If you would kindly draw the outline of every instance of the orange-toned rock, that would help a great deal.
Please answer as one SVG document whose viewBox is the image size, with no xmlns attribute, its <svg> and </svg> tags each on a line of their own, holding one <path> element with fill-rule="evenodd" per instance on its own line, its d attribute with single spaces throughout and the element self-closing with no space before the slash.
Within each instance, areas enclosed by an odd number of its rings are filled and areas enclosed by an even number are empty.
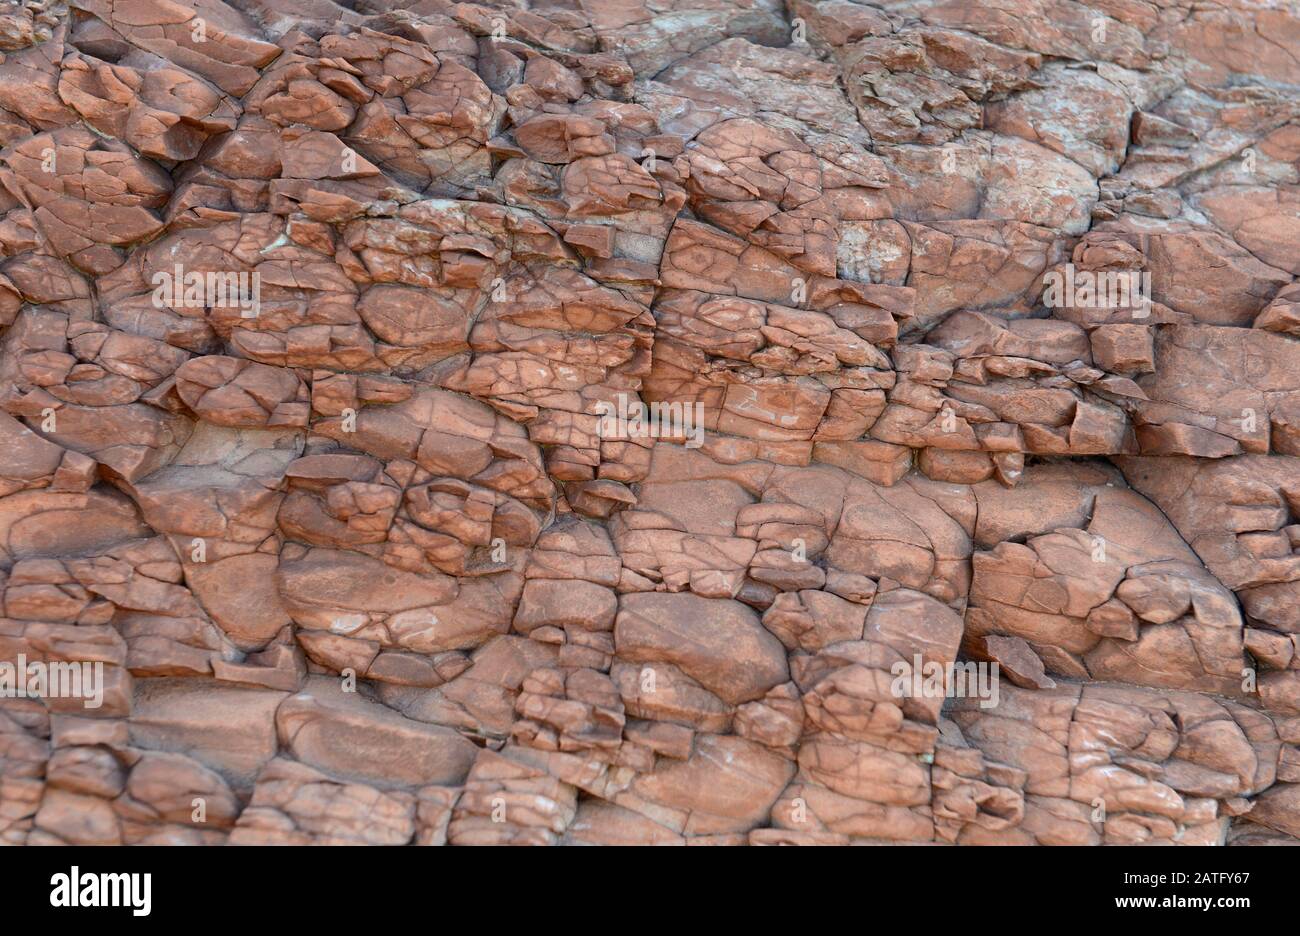
<svg viewBox="0 0 1300 936">
<path fill-rule="evenodd" d="M 1025 11 L 971 0 L 480 3 L 289 0 L 39 0 L 0 4 L 0 697 L 0 844 L 1247 845 L 1300 843 L 1300 330 L 1296 10 L 1279 3 L 1035 4 Z M 42 675 L 35 693 L 13 691 L 20 660 Z"/>
</svg>

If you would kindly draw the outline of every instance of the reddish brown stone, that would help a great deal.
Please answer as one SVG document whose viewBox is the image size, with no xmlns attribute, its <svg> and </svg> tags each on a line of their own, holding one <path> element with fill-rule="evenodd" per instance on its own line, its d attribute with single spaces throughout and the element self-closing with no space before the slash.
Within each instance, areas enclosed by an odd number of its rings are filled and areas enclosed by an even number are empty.
<svg viewBox="0 0 1300 936">
<path fill-rule="evenodd" d="M 1282 4 L 1111 4 L 1095 20 L 1064 0 L 1044 0 L 1023 16 L 971 0 L 646 3 L 519 4 L 40 0 L 0 8 L 0 662 L 90 668 L 95 686 L 0 704 L 0 844 L 1267 844 L 1300 842 L 1300 336 L 1295 45 L 1300 19 Z"/>
</svg>

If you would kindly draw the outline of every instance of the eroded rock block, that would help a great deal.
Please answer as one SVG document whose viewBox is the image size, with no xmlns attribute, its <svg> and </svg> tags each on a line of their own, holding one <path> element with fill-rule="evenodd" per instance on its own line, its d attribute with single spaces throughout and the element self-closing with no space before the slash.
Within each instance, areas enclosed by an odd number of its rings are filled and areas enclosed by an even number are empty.
<svg viewBox="0 0 1300 936">
<path fill-rule="evenodd" d="M 1296 11 L 1277 4 L 1084 6 L 1045 0 L 1024 16 L 971 0 L 505 4 L 298 0 L 46 0 L 0 4 L 0 836 L 4 844 L 1296 844 L 1300 836 L 1300 337 Z"/>
</svg>

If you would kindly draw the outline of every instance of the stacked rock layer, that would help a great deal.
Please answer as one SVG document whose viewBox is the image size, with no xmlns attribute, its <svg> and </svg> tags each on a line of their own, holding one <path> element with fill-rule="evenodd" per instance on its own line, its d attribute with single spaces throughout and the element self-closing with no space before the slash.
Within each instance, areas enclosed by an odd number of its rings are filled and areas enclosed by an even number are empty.
<svg viewBox="0 0 1300 936">
<path fill-rule="evenodd" d="M 0 841 L 16 844 L 844 844 L 1295 844 L 1300 841 L 1300 73 L 1300 13 L 1268 0 L 1075 3 L 1071 0 L 521 0 L 488 4 L 427 0 L 39 0 L 0 9 L 0 661 L 100 673 L 97 699 L 4 691 L 0 700 Z M 940 692 L 899 693 L 895 675 L 916 663 L 949 675 Z M 993 696 L 956 692 L 954 675 L 996 665 Z"/>
</svg>

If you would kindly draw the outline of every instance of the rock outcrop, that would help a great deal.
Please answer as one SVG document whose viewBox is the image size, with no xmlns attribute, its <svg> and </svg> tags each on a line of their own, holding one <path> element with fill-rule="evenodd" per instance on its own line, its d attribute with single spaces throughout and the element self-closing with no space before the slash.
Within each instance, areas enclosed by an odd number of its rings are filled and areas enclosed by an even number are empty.
<svg viewBox="0 0 1300 936">
<path fill-rule="evenodd" d="M 679 0 L 675 2 L 44 0 L 0 5 L 0 842 L 8 844 L 1300 844 L 1300 16 L 1294 7 L 1240 0 L 1152 5 L 1041 0 L 1024 12 L 972 0 Z"/>
</svg>

